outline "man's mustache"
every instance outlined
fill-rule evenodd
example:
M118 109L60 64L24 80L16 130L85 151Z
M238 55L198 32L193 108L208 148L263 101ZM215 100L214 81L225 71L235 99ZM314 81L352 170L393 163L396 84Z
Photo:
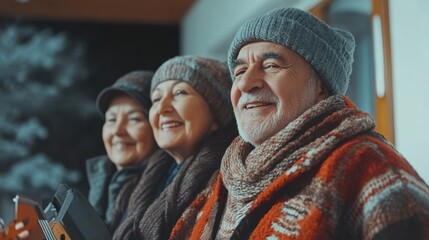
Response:
M239 100L237 104L238 108L239 109L243 109L247 103L251 102L261 102L274 103L278 103L278 98L271 91L267 90L259 89L257 89L250 92L246 92L241 95Z

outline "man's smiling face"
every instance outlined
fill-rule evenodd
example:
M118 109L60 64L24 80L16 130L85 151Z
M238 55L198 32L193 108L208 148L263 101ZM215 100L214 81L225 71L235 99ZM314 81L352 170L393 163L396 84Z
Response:
M237 120L239 131L242 138L255 146L259 145L278 132L312 106L325 97L322 84L308 62L298 54L286 47L282 45L269 42L256 42L248 44L241 48L233 67L234 75L234 80L231 92L231 100Z

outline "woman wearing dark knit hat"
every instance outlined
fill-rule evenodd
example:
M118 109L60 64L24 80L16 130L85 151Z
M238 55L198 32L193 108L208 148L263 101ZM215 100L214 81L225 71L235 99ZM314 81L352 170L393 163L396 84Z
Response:
M202 190L206 187L212 176L219 168L222 157L227 147L236 136L237 132L229 96L231 81L227 65L216 60L192 56L180 56L171 59L164 63L156 72L152 80L151 91L152 106L149 116L156 142L165 151L156 153L148 160L148 165L131 197L127 218L114 234L114 239L163 239L168 238L170 231L184 210L198 194Z
M151 106L150 95L150 85L153 73L149 71L133 71L119 78L113 85L102 90L99 94L96 101L96 105L100 113L105 117L105 121L102 132L102 136L107 155L98 156L86 161L87 172L90 188L88 199L101 217L109 227L112 232L120 222L122 216L125 211L129 197L146 165L146 160L153 152L157 147L148 118L148 113Z

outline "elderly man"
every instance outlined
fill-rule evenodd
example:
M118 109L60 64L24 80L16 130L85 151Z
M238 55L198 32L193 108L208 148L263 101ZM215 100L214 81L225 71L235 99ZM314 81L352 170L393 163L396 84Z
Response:
M349 32L328 26L310 14L297 9L279 8L246 22L238 31L229 50L228 62L233 79L231 98L240 133L227 150L222 160L220 173L212 185L202 192L182 216L171 235L172 239L407 239L429 239L429 188L402 156L379 134L373 131L375 124L372 116L361 111L348 99L344 97L352 70L354 39Z

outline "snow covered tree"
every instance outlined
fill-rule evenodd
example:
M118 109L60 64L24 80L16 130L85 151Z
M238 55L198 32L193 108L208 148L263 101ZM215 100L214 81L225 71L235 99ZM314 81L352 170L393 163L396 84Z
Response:
M81 118L94 112L92 101L73 90L73 86L87 77L87 72L84 62L85 47L77 41L72 40L63 32L56 32L50 28L38 29L36 27L14 24L0 28L0 217L7 218L13 211L12 197L17 194L22 194L29 196L37 201L52 195L60 182L76 183L83 177L80 171L69 169L61 163L61 159L51 159L46 153L39 151L40 142L49 138L52 132L45 119L54 119L60 116L57 112L73 112L76 118ZM64 128L70 128L64 121ZM75 107L79 105L79 112Z

